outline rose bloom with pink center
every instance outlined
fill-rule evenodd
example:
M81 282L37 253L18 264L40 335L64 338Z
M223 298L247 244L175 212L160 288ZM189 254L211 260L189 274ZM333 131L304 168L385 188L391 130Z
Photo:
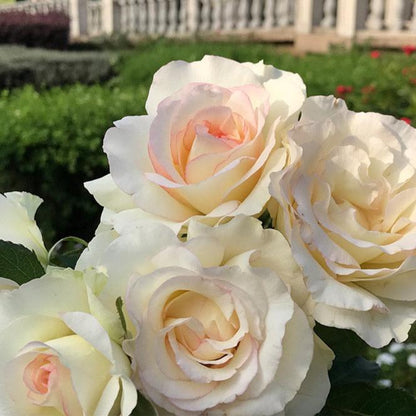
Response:
M116 227L155 218L178 232L193 216L212 224L221 217L233 217L240 214L255 216L261 213L270 197L268 191L269 173L284 168L287 158L285 140L285 133L295 122L305 98L305 87L299 75L279 70L269 65L246 63L242 64L226 58L206 56L199 62L174 61L163 67L155 74L146 104L147 115L123 118L107 131L104 140L104 149L109 158L110 175L87 183L86 187L104 208L102 222Z
M105 282L104 276L93 272L84 273L54 269L43 277L32 281L10 291L4 290L0 292L0 414L10 416L129 416L137 402L137 392L130 378L131 370L129 361L118 342L123 332L116 313L107 311L96 296Z

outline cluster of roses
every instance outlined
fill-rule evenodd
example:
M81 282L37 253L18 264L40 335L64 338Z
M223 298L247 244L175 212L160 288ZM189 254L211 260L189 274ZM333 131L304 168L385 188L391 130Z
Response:
M80 257L74 270L52 267L33 217L41 199L30 194L14 192L0 196L0 239L22 244L34 251L45 268L45 275L20 286L6 279L0 280L0 413L4 415L129 416L137 404L137 390L150 401L159 415L314 415L324 406L330 387L328 372L334 353L313 333L314 321L333 327L352 329L372 347L382 347L392 339L403 342L416 315L416 129L385 114L349 112L342 100L331 97L308 97L300 76L262 64L240 63L220 57L207 56L198 62L172 62L156 72L146 104L147 115L123 118L105 133L104 148L109 160L110 174L85 185L104 209L96 235Z

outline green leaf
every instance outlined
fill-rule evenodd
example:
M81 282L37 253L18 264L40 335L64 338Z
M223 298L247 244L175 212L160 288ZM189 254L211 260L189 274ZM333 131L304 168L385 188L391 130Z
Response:
M45 271L36 256L35 253L22 245L0 240L0 277L11 279L20 285L33 279L38 278L45 274Z
M334 351L335 355L344 358L350 358L355 356L366 355L369 348L367 344L357 335L353 331L325 326L317 323L314 329L315 333Z
M270 214L268 210L265 210L260 216L258 219L262 222L263 229L272 228L272 219Z
M375 388L368 384L360 383L344 385L335 386L331 391L324 409L319 414L319 416L410 416L416 414L416 402L415 398L403 390Z
M127 339L132 338L132 337L131 333L127 330L127 326L125 317L122 307L123 309L123 301L121 297L118 297L115 302L117 311L119 316L120 321L124 332L124 338Z
M88 244L82 239L77 237L66 237L56 242L49 252L49 264L60 267L68 268L66 267L74 268L81 254Z
M136 407L133 411L130 416L156 416L159 414L158 413L150 401L148 401L139 391L138 394L138 402Z
M354 357L346 359L336 357L329 372L330 381L332 386L344 384L359 383L366 383L374 381L377 377L380 371L380 368L377 363L367 360L362 357Z

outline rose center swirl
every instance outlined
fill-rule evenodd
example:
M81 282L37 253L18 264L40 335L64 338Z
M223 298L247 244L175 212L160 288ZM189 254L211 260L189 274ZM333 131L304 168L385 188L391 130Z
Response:
M222 366L233 357L237 344L235 343L230 345L227 341L234 336L239 327L239 321L235 310L228 320L215 302L201 294L191 291L178 292L166 303L164 311L164 327L171 325L180 319L189 318L183 323L175 326L174 332L176 340L180 346L202 365L211 366Z

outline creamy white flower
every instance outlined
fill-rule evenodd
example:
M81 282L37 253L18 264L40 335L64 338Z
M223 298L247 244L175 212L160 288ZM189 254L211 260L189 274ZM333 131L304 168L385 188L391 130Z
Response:
M42 236L34 218L36 211L43 200L37 196L24 192L10 192L3 195L0 193L0 240L10 241L16 244L20 244L35 252L40 262L46 267L48 254L43 242Z
M129 360L116 340L121 336L121 328L116 315L104 309L95 294L105 282L104 277L90 272L86 275L69 270L63 271L55 269L40 279L35 279L10 292L0 292L0 414L11 416L33 415L98 416L116 415L129 416L136 403L137 397L135 388L129 377L131 372Z
M286 151L282 140L283 134L295 121L305 98L305 86L299 76L264 64L239 63L226 58L207 56L200 61L190 63L175 61L163 67L155 74L146 105L147 115L123 118L107 131L104 140L104 149L108 156L111 175L86 184L87 188L107 210L103 218L107 222L146 221L150 218L155 218L171 226L176 232L192 217L212 218L232 217L239 214L258 215L270 197L268 191L269 173L286 166ZM114 212L123 212L115 217Z
M135 336L134 340L125 342L124 348L132 356L136 386L153 402L167 411L179 415L215 414L244 415L264 414L313 415L323 407L329 390L327 370L333 356L319 340L315 339L307 317L290 296L288 286L299 305L307 310L308 296L299 270L291 255L287 242L277 230L263 230L260 221L249 217L239 216L225 224L212 227L191 220L185 241L180 241L170 229L160 224L149 224L125 231L119 236L113 231L97 235L80 259L77 268L93 266L107 273L109 278L107 297L112 303L112 297L127 294L126 299L129 321L129 329Z
M326 325L352 329L373 347L385 346L393 337L399 342L406 339L411 324L416 317L416 130L407 124L392 117L374 113L355 113L347 109L343 101L332 97L312 97L306 101L299 124L289 134L291 161L287 168L272 175L271 193L280 205L276 214L277 225L289 240L296 260L303 270L308 288L317 304L314 315L316 320Z

